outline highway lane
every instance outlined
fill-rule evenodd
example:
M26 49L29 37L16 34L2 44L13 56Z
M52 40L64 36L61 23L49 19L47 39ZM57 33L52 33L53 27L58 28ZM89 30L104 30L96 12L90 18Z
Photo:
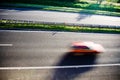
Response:
M0 9L0 19L9 19L16 20L31 21L46 22L58 23L73 24L77 25L81 24L90 25L98 25L115 26L120 27L120 17L105 16L99 15L82 14L78 13L69 13L63 12L47 11L31 10L21 10L17 9L19 10L11 9Z
M108 64L120 64L120 35L118 34L109 34L89 33L83 33L69 32L39 31L0 31L0 44L2 44L0 47L0 68L2 67L33 67L60 66L73 66L80 65L78 66L87 65L96 65L103 64L101 65ZM77 67L71 68L56 68L48 69L44 68L38 69L25 69L2 70L0 69L0 80L102 80L100 79L107 80L119 80L120 78L120 66L114 66L109 66L89 67L75 68ZM84 55L76 56L70 55L69 50L70 43L75 41L92 41L98 43L99 43L105 47L106 51L106 52L103 53L98 55ZM5 44L5 46L2 45Z

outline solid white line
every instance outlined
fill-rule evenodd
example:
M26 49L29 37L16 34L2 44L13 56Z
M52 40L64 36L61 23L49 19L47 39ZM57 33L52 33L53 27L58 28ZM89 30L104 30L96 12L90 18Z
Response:
M78 68L91 67L107 67L120 66L120 64L100 64L96 65L83 65L69 66L50 66L36 67L0 67L0 70L29 70L38 69L36 70L41 69L53 69L66 68Z
M28 33L31 32L29 33L34 32L41 32L39 33L44 32L49 32L47 33L52 32L60 32L58 31L46 31L38 30L34 30L30 29L32 30L0 30L0 32L16 32L14 33L19 32L24 32Z
M0 46L5 47L10 47L14 45L12 44L0 44Z

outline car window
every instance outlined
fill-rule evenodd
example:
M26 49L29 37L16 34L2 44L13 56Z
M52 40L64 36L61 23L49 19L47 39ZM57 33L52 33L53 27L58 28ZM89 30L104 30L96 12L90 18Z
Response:
M80 49L91 49L86 46L74 46L71 48Z

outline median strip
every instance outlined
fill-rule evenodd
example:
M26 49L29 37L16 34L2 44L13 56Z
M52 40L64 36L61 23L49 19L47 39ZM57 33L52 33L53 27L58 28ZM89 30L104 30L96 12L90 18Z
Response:
M16 22L15 20L0 20L0 29L6 29L13 30L11 29L21 30L25 30L23 29L28 30L38 30L53 31L63 31L78 32L91 32L95 33L93 32L102 33L115 33L120 34L120 29L118 26L110 27L112 26L107 26L97 25L99 26L95 25L77 25L73 24L61 23L51 23L33 22L32 21L26 22L27 21L21 22L22 21L18 22L20 21Z

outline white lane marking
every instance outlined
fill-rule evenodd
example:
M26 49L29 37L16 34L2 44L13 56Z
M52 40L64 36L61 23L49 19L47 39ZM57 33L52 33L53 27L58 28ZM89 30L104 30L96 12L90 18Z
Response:
M0 32L28 32L26 33L33 32L49 32L47 33L52 32L60 32L58 31L46 31L38 30L34 30L30 29L32 30L28 29L29 30L25 29L27 30L0 30Z
M9 47L13 46L13 44L0 44L1 47Z
M29 70L38 69L36 70L43 69L53 69L66 68L78 68L91 67L107 67L120 66L120 63L116 64L105 64L91 65L83 65L69 66L49 66L35 67L0 67L0 70Z

